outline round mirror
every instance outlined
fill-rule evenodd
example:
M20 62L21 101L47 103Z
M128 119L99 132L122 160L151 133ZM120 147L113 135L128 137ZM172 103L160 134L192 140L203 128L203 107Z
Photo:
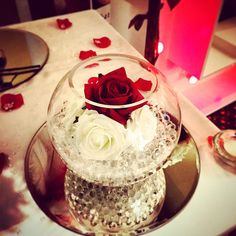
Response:
M0 29L0 91L6 90L16 86L26 81L31 78L40 71L45 64L48 58L49 50L47 44L38 36L30 32L25 31L21 30L11 29Z

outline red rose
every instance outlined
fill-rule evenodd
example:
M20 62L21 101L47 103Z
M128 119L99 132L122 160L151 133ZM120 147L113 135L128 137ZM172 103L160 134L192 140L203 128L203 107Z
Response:
M126 72L124 67L122 67L98 78L96 83L91 83L85 84L84 90L86 99L102 104L113 105L122 105L129 104L145 99L138 90L135 84L132 80L127 77ZM86 102L87 109L92 109L97 111L102 114L106 115L124 125L125 125L129 117L130 113L138 108L143 106L145 103L140 104L136 106L132 106L128 108L118 109L111 109L94 106Z

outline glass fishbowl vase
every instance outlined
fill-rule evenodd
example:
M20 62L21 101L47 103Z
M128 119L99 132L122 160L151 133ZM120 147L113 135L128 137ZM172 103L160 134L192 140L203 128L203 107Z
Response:
M78 64L64 76L57 86L51 98L48 110L47 126L50 137L54 147L67 167L67 171L64 184L66 201L71 213L87 232L102 234L128 233L148 224L157 217L162 207L165 198L166 188L165 176L163 171L163 167L177 144L181 129L181 114L177 97L165 81L165 77L153 66L145 60L132 56L120 54L106 54L92 57Z

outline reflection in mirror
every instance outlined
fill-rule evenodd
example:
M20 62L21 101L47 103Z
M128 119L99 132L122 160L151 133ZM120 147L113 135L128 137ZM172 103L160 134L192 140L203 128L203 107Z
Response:
M33 77L45 64L48 58L49 50L47 45L41 38L34 34L26 31L10 29L0 29L0 91L4 91L22 83Z

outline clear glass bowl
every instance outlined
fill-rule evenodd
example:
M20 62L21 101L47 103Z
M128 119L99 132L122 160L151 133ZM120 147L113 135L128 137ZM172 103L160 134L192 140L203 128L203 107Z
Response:
M88 232L105 233L128 233L153 221L158 215L165 199L166 187L165 177L162 168L177 144L181 129L181 113L176 95L166 83L163 75L149 63L141 59L131 56L119 54L107 54L90 58L77 65L62 78L55 90L49 103L47 126L50 137L55 148L68 168L65 179L65 196L71 213Z
M53 94L49 105L48 112L47 126L53 145L70 170L72 170L82 178L92 182L115 186L134 183L149 176L162 167L168 157L175 147L179 138L181 127L181 114L177 97L173 91L165 82L164 76L154 67L149 63L141 59L131 56L119 54L106 54L90 58L77 65L62 78L55 90ZM105 104L97 101L97 98L90 94L93 99L85 98L85 94L84 90L85 84L92 83L94 78L101 76L120 68L124 68L128 78L134 82L140 78L151 82L151 89L146 91L138 91L142 95L141 99L132 98L131 101L118 104ZM113 118L108 117L110 113L120 114L124 113L127 120L125 124L121 124Z

